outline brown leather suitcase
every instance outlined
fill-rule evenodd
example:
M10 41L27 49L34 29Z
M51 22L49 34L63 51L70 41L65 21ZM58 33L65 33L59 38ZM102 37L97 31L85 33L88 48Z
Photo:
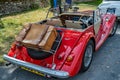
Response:
M31 27L24 39L23 38L22 44L27 47L36 49L39 48L38 45L42 40L46 32L47 32L48 26L39 24L34 24L36 23L32 24L31 23Z
M32 23L34 24L31 24L29 28L27 26L27 30L25 27L25 31L23 27L23 29L18 36L16 40L21 42L21 44L28 48L31 48L37 50L41 50L42 49L43 50L50 51L51 48L57 36L57 33L55 28L53 27L55 26L53 26L42 24Z
M55 28L53 27L55 26L49 26L49 27L45 35L42 40L39 44L38 46L42 49L47 51L51 51L50 50L57 36L57 33Z
M30 30L31 24L27 24L23 26L23 28L20 32L16 38L16 41L21 42L25 37L25 36L28 32Z

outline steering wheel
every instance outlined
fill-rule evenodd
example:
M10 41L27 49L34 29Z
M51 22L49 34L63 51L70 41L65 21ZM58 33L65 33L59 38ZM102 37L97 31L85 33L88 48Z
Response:
M87 26L88 26L88 22L87 22L84 20L80 18L79 21L80 21Z

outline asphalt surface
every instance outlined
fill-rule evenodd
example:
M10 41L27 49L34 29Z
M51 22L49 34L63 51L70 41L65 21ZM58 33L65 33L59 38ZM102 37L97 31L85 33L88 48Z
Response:
M13 66L5 67L7 66L1 66L0 69L0 80L120 80L120 41L119 43L120 39L120 24L119 26L116 33L113 37L108 38L105 42L101 47L94 55L93 61L88 71L84 73L80 73L75 76L71 78L65 79L53 79L53 78L51 79L45 78L35 74L31 73L27 71L25 71L19 68L17 68Z

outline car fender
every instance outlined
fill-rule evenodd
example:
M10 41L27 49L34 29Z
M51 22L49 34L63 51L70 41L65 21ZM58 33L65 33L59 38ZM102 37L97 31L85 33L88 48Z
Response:
M77 74L80 70L82 64L82 60L85 50L86 47L89 40L93 39L94 43L95 42L94 37L94 33L90 32L88 33L86 33L81 36L78 42L74 48L71 53L68 57L71 56L73 57L73 60L70 62L67 61L67 59L64 65L63 64L62 70L67 71L69 72L70 76L73 76Z
M108 32L110 32L110 31L114 25L115 22L117 18L116 17L114 14L106 14L103 18L103 31L106 32L107 27L109 29Z

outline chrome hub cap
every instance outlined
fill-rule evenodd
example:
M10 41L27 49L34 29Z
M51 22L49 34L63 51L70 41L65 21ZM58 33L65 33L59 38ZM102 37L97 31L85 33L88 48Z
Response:
M84 66L87 67L88 67L91 62L92 58L93 48L92 50L92 45L89 45L86 49L84 59Z

